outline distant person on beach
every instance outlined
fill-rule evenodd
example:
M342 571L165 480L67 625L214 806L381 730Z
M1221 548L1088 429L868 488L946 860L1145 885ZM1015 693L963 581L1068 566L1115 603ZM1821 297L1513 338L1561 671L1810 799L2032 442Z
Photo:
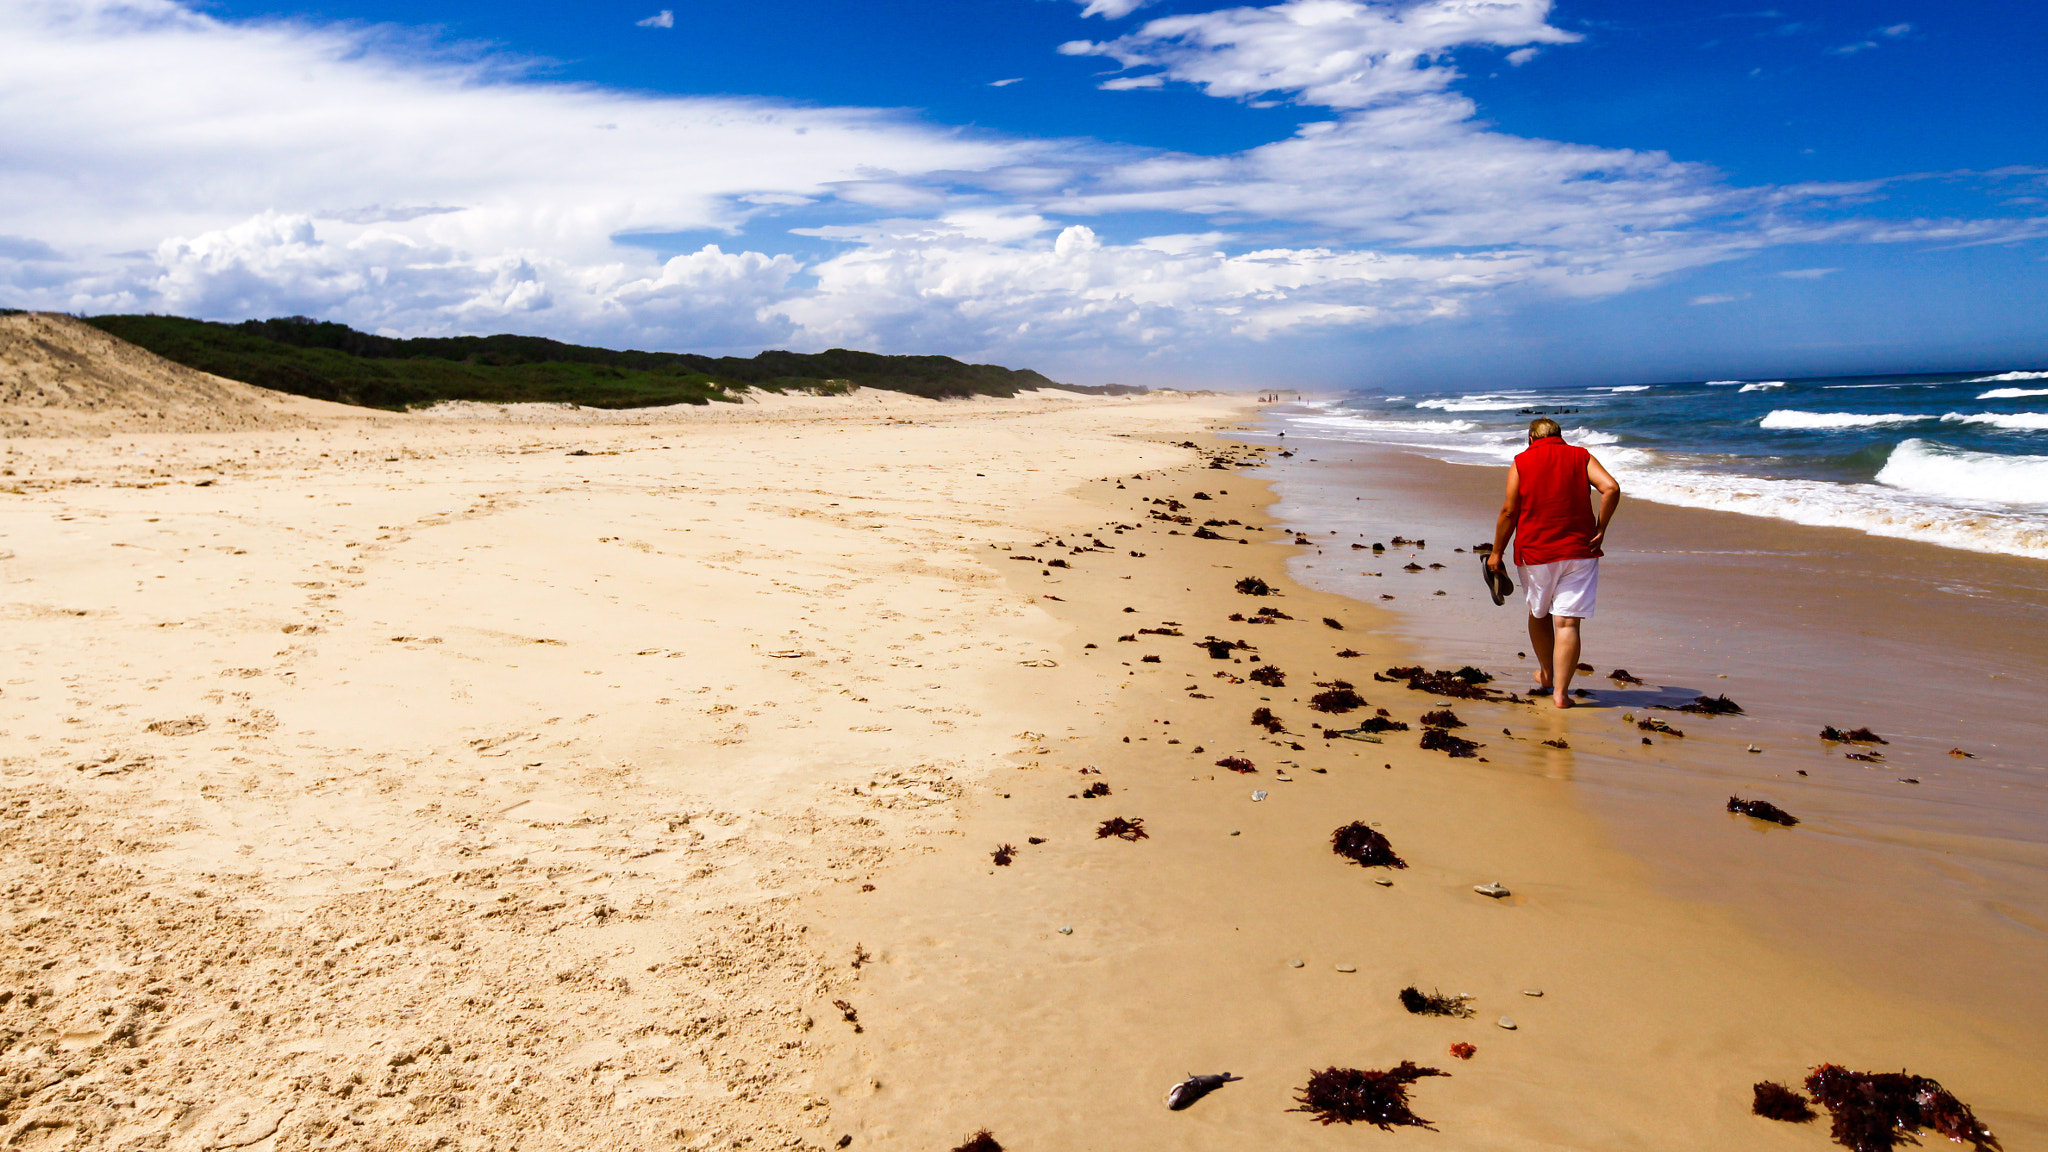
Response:
M1538 689L1553 696L1556 708L1572 707L1569 688L1581 654L1580 622L1593 614L1605 532L1618 506L1621 492L1619 484L1588 450L1566 444L1556 421L1542 416L1529 424L1529 448L1513 459L1488 564L1495 572L1502 570L1506 545L1512 537L1516 548L1515 559L1529 608L1529 634L1538 662ZM1602 500L1596 517L1588 492L1598 491Z

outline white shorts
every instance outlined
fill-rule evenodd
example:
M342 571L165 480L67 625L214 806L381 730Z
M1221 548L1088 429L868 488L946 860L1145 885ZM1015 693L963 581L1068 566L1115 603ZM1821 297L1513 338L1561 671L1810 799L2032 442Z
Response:
M1594 557L1518 567L1531 617L1540 619L1553 614L1577 618L1590 617L1594 612L1597 591L1599 560Z

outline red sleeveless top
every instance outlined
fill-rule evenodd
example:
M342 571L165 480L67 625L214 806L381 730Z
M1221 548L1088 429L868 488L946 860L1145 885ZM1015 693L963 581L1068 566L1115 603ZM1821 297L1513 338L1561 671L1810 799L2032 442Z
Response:
M1515 457L1513 465L1519 475L1519 512L1515 533L1516 563L1525 566L1568 560L1600 557L1603 553L1590 543L1598 524L1592 508L1588 472L1589 452L1553 436L1536 440L1530 448Z

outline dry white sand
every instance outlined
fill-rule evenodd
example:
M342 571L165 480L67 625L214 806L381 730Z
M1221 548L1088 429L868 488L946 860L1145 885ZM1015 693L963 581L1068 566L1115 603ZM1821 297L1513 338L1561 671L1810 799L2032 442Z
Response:
M1125 435L1196 426L1232 411L1225 401L898 403L885 413L724 424L528 425L392 417L283 432L14 440L1 455L0 589L7 671L0 697L0 888L8 893L0 952L0 1147L529 1148L818 1145L831 1113L810 1083L831 975L790 901L823 885L855 888L947 826L964 784L995 769L1042 708L1028 685L1062 628L1003 579L998 542L1063 527L1087 509L1065 493L1080 477L1178 462L1193 454Z

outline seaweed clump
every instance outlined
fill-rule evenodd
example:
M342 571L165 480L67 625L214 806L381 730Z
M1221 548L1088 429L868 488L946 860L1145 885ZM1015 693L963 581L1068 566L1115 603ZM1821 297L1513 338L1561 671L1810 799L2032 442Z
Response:
M1296 1099L1299 1106L1290 1110L1309 1113L1323 1124L1366 1122L1388 1131L1397 1126L1416 1126L1434 1130L1430 1123L1411 1111L1408 1101L1408 1085L1425 1077L1450 1075L1440 1070L1404 1061L1391 1070L1342 1069L1334 1067L1314 1072Z
M1013 845L1005 843L1001 845L991 853L993 862L996 866L1008 866L1012 863L1017 850Z
M1257 771L1255 765L1246 758L1233 756L1220 759L1216 762L1216 766L1222 767L1241 774L1249 774Z
M1831 1136L1838 1144L1859 1152L1889 1152L1902 1140L1914 1143L1913 1134L1925 1127L1958 1143L1968 1143L1978 1152L2000 1149L2000 1144L1969 1108L1932 1079L1905 1073L1862 1073L1829 1063L1816 1067L1804 1082L1807 1090L1832 1116Z
M1464 666L1455 671L1438 670L1431 671L1419 666L1397 667L1389 667L1384 674L1376 673L1374 679L1384 682L1406 682L1408 688L1440 696L1462 699L1485 700L1500 699L1499 692L1483 687L1493 679L1491 675L1471 666Z
M1363 654L1355 650L1347 648L1336 653L1335 655L1340 658L1357 658L1363 655Z
M1451 758L1472 758L1476 756L1476 750L1480 745L1473 741L1451 735L1446 730L1439 728L1425 728L1418 745L1425 750L1438 750L1446 752Z
M1776 1082L1762 1081L1754 1084L1752 1111L1757 1116L1790 1123L1808 1123L1818 1116L1807 1098L1796 1091Z
M1866 727L1845 731L1826 725L1820 733L1820 738L1825 741L1839 743L1863 743L1888 744L1889 742Z
M1134 842L1149 837L1143 827L1143 818L1133 818L1113 817L1099 824L1096 834L1098 838L1116 837Z
M1343 630L1344 626L1341 622L1333 618L1325 617L1321 621L1328 627L1337 630Z
M1109 796L1112 792L1106 782L1098 781L1093 783L1080 793L1080 797L1089 799Z
M1464 1018L1470 1018L1474 1013L1463 996L1448 996L1438 992L1424 993L1414 986L1408 986L1399 993L1399 998L1404 1008L1412 1014Z
M1409 866L1394 851L1388 838L1365 822L1355 821L1335 830L1332 835L1332 848L1335 853L1365 867L1386 867L1404 869Z
M1268 707L1260 707L1253 711L1250 722L1255 726L1259 726L1274 734L1279 734L1285 732L1284 724Z
M1470 1060L1477 1050L1476 1046L1465 1042L1459 1042L1451 1045L1448 1052L1456 1058L1463 1060Z
M1375 734L1390 731L1407 731L1411 728L1407 723L1393 720L1385 716L1374 716L1364 721L1356 730L1364 733Z
M1423 726L1446 729L1464 727L1465 723L1449 709L1445 709L1425 713L1419 718Z
M956 1147L952 1152L1004 1152L1003 1146L994 1138L990 1130L982 1129L971 1136L962 1144Z
M1789 827L1798 825L1800 820L1767 801L1759 800L1743 800L1731 795L1726 806L1727 811L1741 814Z
M1249 679L1273 688L1285 687L1285 675L1284 671L1275 666L1269 664L1256 669L1249 673Z
M1684 732L1671 726L1663 720L1653 717L1636 722L1639 730L1664 734L1670 736L1682 738L1686 736Z
M1675 711L1704 715L1717 715L1744 714L1744 709L1724 694L1713 697L1703 696L1696 697L1694 701L1677 707Z
M1274 594L1274 590L1271 585L1260 577L1249 576L1236 581L1235 590L1242 594L1258 596L1266 596Z
M1625 669L1617 668L1609 673L1608 678L1617 684L1630 685L1641 685L1645 682L1640 678L1635 676Z
M1310 707L1320 712L1336 714L1346 713L1367 706L1367 701L1352 688L1344 687L1327 689L1312 696L1309 702Z

